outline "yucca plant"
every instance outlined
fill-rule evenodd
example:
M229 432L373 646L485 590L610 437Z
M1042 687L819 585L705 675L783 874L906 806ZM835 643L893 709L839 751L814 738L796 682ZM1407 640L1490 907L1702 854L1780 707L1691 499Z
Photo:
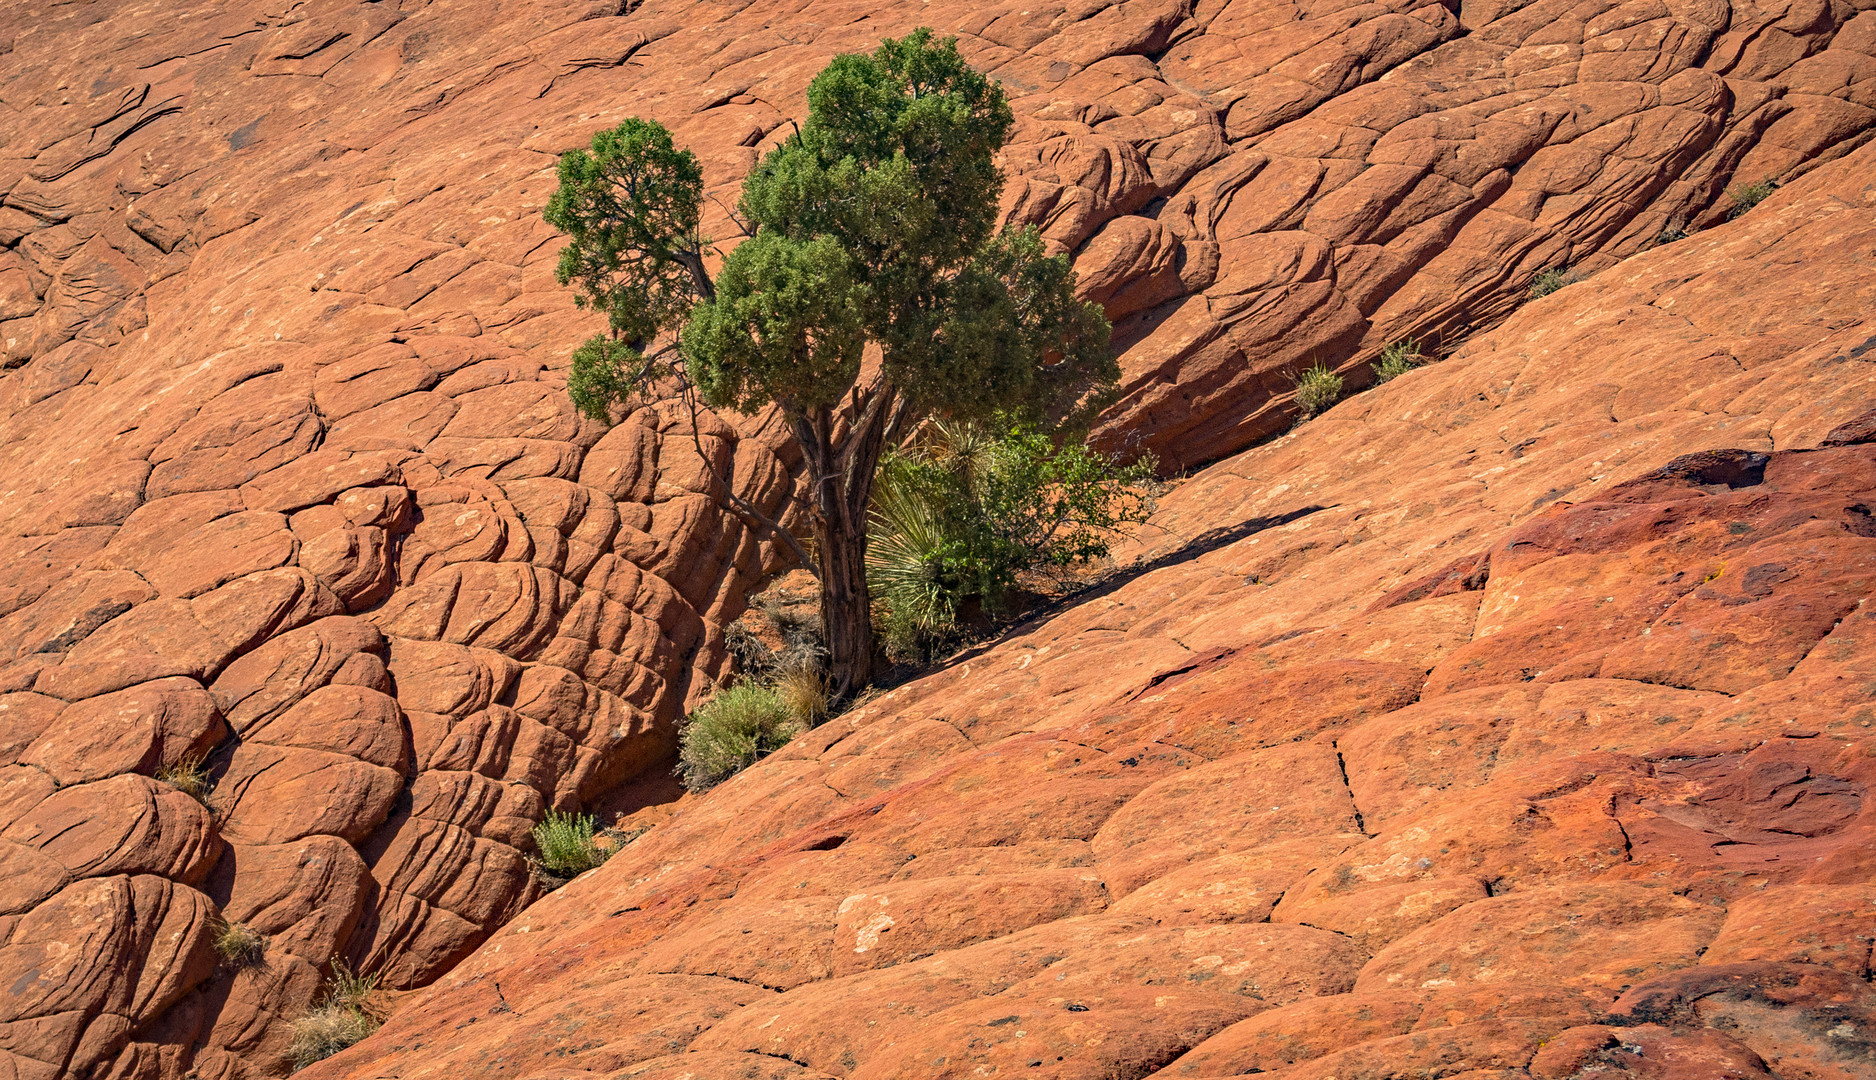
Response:
M974 602L993 612L1005 607L1023 575L1030 581L1107 557L1110 538L1124 526L1144 521L1153 504L1155 462L1149 457L1127 467L1071 438L1058 445L1047 432L1005 417L993 425L934 422L909 446L886 456L874 486L867 571L877 621L890 656L922 662L955 639L963 606Z
M958 604L964 589L947 560L956 560L967 543L958 535L965 531L957 520L947 520L946 507L957 500L965 482L944 469L927 466L905 455L892 455L883 463L874 487L871 509L871 540L867 554L868 590L882 611L881 626L889 653L904 654L919 640L947 633L955 624Z

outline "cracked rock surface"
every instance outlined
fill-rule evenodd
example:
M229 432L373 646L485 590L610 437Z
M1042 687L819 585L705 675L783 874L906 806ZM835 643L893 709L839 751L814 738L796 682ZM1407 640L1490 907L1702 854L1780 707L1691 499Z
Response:
M1876 796L1876 441L1876 273L1876 147L1818 171L1751 216L1622 264L1531 305L1450 357L1350 400L1274 442L1207 468L1172 491L1127 557L1138 562L1077 601L815 730L666 819L606 864L528 909L364 1043L308 1071L320 1080L473 1075L548 1080L600 1077L1277 1077L1287 1080L1868 1077L1876 1066Z
M1870 133L1876 129L1876 14L1868 0L1337 4L1152 0L1047 5L330 0L16 3L0 11L0 850L0 1062L17 1077L278 1076L290 1030L335 955L403 990L531 961L507 922L622 912L568 946L612 1019L472 1069L791 1076L927 1069L974 1039L1006 1067L1135 1076L1235 1031L1349 1052L1357 1031L1491 1069L1549 1038L1527 1069L1630 1068L1672 1054L1798 1056L1819 1023L1858 1025L1860 785L1860 445L1800 454L1868 407ZM539 218L557 154L629 114L656 116L703 158L718 238L741 177L802 113L805 82L833 56L923 24L935 26L1007 87L1018 117L1004 210L1074 257L1084 291L1114 318L1127 385L1100 438L1182 471L1288 428L1292 372L1320 360L1361 386L1382 346L1410 335L1445 360L1194 479L1167 503L1141 555L1157 568L829 730L644 837L618 866L533 909L528 832L549 808L620 810L667 798L676 718L725 671L722 631L777 556L715 504L713 473L771 511L785 503L794 467L770 422L705 423L655 405L608 429L576 417L563 393L567 352L598 326L551 277L560 241ZM1532 927L1529 947L1489 968L1538 986L1577 954L1546 917L1635 945L1634 973L1605 963L1511 1013L1445 1002L1435 956L1481 924L1478 903ZM453 1068L421 1026L451 1008L501 1027L589 992L513 975L514 1013L483 1017L476 990L440 991L370 1046ZM1582 517L1601 491L1701 449L1740 450L1630 490L1626 523ZM265 936L265 964L233 970L210 947L218 917ZM871 979L917 1041L835 1001ZM1179 1059L1189 1075L1278 1067L1266 1041L1238 1056ZM209 807L155 777L203 756L217 785ZM1788 187L1731 225L1726 187L1769 176ZM1513 317L1538 271L1598 274ZM1541 818L1619 852L1519 840ZM871 828L787 839L887 798ZM780 993L804 1020L734 1036ZM1824 929L1788 944L1764 914L1789 910ZM1740 1044L1726 1024L1784 1035ZM1568 1015L1570 1039L1530 1033Z

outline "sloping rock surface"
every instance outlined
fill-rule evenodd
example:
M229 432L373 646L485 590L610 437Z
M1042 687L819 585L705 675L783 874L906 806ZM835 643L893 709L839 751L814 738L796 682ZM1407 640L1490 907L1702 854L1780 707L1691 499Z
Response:
M531 907L364 1043L307 1072L310 1077L828 1077L1295 1078L1866 1077L1876 1070L1876 797L1876 442L1876 271L1876 147L1820 171L1746 219L1631 260L1535 303L1442 363L1411 372L1177 487L1149 527L1137 567L1076 604L820 728L676 813L607 863Z
M531 901L528 830L549 807L619 809L666 796L675 716L723 671L722 628L775 557L711 499L712 470L772 509L787 495L791 465L763 423L715 424L648 407L609 430L575 417L564 398L564 357L595 325L551 279L558 240L539 218L555 154L630 113L658 116L700 153L719 200L800 112L805 81L833 55L928 22L1009 87L1020 118L1005 209L1074 255L1086 291L1117 319L1128 390L1102 437L1182 467L1215 459L1288 425L1289 371L1316 358L1362 378L1378 346L1411 333L1441 352L1515 307L1535 271L1570 264L1586 271L1726 216L1728 183L1828 168L1871 132L1876 16L1866 0L1788 4L1285 5L1147 2L1072 6L599 3L342 0L152 4L22 2L0 9L0 636L0 854L11 870L0 920L0 1057L16 1075L269 1076L333 955L408 989L443 974ZM1487 546L1539 498L1700 446L1785 449L1850 413L1863 354L1850 342L1812 371L1790 359L1862 324L1867 264L1848 224L1868 201L1841 168L1803 200L1789 191L1667 263L1683 269L1580 337L1569 380L1517 371L1487 342L1460 356L1498 358L1488 381L1448 387L1403 429L1321 422L1306 456L1256 458L1295 474L1169 503L1163 525L1181 537L1302 512L1309 470L1345 466L1386 486L1242 542L1260 583L1312 559L1331 520L1358 538L1389 522L1391 564L1366 553L1337 603L1453 563L1417 600L1480 576ZM1050 847L991 869L1012 879L930 918L926 944L867 946L897 961L965 943L970 914L1011 896L1000 933L1028 920L1107 917L1121 878L1083 879L1072 856ZM1427 684L1424 657L1330 657L1259 692L1379 713L1426 694L1494 686L1517 660L1480 649ZM947 707L891 725L887 758L832 762L825 811L904 781L974 743ZM1022 813L1069 822L1008 843L1074 843L1134 794L1093 775ZM1573 446L1599 464L1515 468L1546 486L1489 501L1505 481L1429 466L1493 447L1499 425L1525 460ZM712 972L658 982L669 1032L704 1026L749 987ZM229 970L209 950L218 917L241 921L269 938L264 967ZM1185 655L1149 628L1087 670L1111 678ZM1755 669L1718 656L1698 690L1733 694L1775 672L1776 650ZM1321 963L1272 995L1327 993L1352 953L1294 945ZM1823 625L1809 600L1763 610L1753 643ZM216 813L153 778L207 754ZM1048 679L1067 697L1021 708L1066 724L1081 706L1070 665ZM1257 633L1291 633L1314 608L1257 603ZM782 892L775 920L818 927L823 901ZM823 978L819 952L776 962L773 985ZM1167 1030L1196 1033L1242 1006L1197 1003ZM934 823L926 853L1002 842ZM1156 598L1167 619L1245 620L1196 598L1189 612ZM751 812L786 824L814 813L763 796ZM1671 662L1641 650L1621 669L1631 682ZM1324 805L1282 828L1346 829ZM1273 537L1319 537L1266 564ZM879 911L840 924L856 943ZM1669 596L1636 593L1634 619ZM714 202L710 230L735 231Z

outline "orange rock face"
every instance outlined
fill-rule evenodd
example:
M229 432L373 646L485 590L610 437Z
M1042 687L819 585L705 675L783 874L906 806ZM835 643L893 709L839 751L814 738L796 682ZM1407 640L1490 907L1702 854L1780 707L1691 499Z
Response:
M1531 306L1443 363L1409 373L1176 487L1133 551L1137 564L1080 601L817 729L668 818L597 870L529 908L364 1043L308 1071L326 1077L1063 1077L1315 1078L1864 1077L1876 1069L1869 946L1876 923L1876 615L1876 503L1875 358L1876 148L1810 176L1772 210L1628 262Z
M941 0L923 5L319 1L276 5L13 4L0 14L0 795L1 1058L15 1076L267 1077L334 955L405 990L467 967L336 1066L495 1075L1091 1075L1296 1069L1648 1070L1671 1058L1802 1075L1855 1075L1868 1015L1866 763L1869 421L1828 432L1869 409L1871 197L1876 15L1866 4L1272 5L1167 0L1026 9ZM629 114L657 116L698 152L720 201L802 112L805 84L829 56L932 24L1006 85L1019 118L1004 209L1066 253L1115 322L1127 390L1101 437L1179 468L1217 460L1289 425L1290 372L1319 359L1361 383L1381 346L1409 335L1450 358L1187 482L1157 518L1142 571L1063 615L814 734L651 832L604 871L533 907L529 830L549 808L615 810L666 797L675 718L725 671L722 629L777 557L712 499L713 471L771 510L786 502L793 470L772 425L705 423L650 406L609 429L577 417L563 393L567 352L596 327L551 276L560 242L540 219L556 154ZM1726 185L1770 176L1793 182L1741 221L1625 263L1617 260L1726 218ZM266 963L234 970L210 949L218 917L264 934ZM1519 305L1535 272L1567 265L1600 274L1467 341ZM212 809L155 777L207 754Z

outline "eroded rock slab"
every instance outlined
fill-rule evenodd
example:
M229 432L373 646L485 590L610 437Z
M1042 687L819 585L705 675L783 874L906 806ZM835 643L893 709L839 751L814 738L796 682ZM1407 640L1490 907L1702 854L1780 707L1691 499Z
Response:
M580 1068L682 1076L681 1044L747 1006L897 974L1030 934L1040 950L907 1000L939 1035L881 1057L861 1031L791 1063L726 1042L695 1068L799 1076L908 1068L945 1039L981 1041L967 1068L1031 1068L1017 1030L1049 1044L1045 1067L1130 1074L1164 1065L1208 1032L1355 987L1361 959L1560 876L1669 874L1705 901L1739 902L1746 887L1844 889L1869 880L1854 744L1871 718L1862 607L1868 534L1845 494L1867 489L1869 188L1876 11L1840 4L1329 5L1168 0L1026 8L946 0L918 6L317 0L283 6L216 0L185 7L16 3L0 14L0 791L5 880L8 1065L23 1075L275 1076L288 1031L335 954L405 990L436 980L531 902L528 829L550 808L614 810L665 797L675 718L725 669L721 632L776 554L711 499L716 474L772 510L789 494L793 469L770 423L706 424L651 406L608 429L576 417L563 395L567 352L596 327L551 277L559 242L539 218L556 154L630 113L659 117L704 159L714 236L743 174L802 114L805 83L833 55L930 23L1009 89L1018 118L1003 209L1073 257L1086 292L1114 317L1127 387L1101 438L1184 470L1286 429L1293 371L1319 359L1361 384L1379 348L1410 335L1445 360L1258 453L1203 472L1165 505L1146 575L801 745L643 840L607 951L638 994ZM1796 942L1729 917L1712 948L1739 961L1847 966L1843 893L1790 894L1827 929ZM1452 1037L1413 1043L1416 1060L1510 1061L1553 1022L1450 1006ZM1044 962L1056 930L1144 919L1165 967L1127 966L1091 935L1073 981ZM205 929L218 913L269 936L265 969L218 968ZM1224 968L1267 955L1240 928L1282 926L1299 959L1254 988ZM1521 303L1537 271L1602 271L1478 338ZM217 815L153 777L206 754ZM1612 756L1572 797L1539 768L1592 749ZM1726 186L1771 176L1788 187L1730 226ZM778 845L767 874L692 865L709 844L715 857ZM1568 1013L1582 1062L1619 1065L1589 1014ZM1705 449L1738 451L1617 494L1611 485ZM1527 806L1541 807L1550 841L1509 852ZM1627 860L1579 846L1620 826L1634 841ZM1127 1025L1164 996L1167 1022L1149 1039ZM1367 871L1410 849L1438 872ZM1443 853L1401 839L1419 826L1452 840ZM1472 820L1449 802L1468 791L1490 800ZM1332 862L1364 886L1322 884Z

